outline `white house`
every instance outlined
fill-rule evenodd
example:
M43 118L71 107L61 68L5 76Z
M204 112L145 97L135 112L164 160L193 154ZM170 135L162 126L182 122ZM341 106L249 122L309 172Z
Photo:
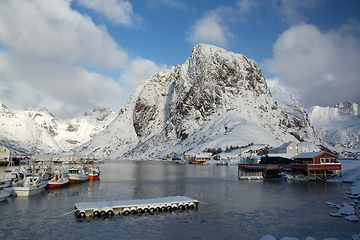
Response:
M9 161L10 157L10 150L4 146L0 146L0 160L2 160Z
M292 141L283 144L279 147L269 149L268 152L270 154L291 154L294 156L302 152L301 149L301 147L296 143Z

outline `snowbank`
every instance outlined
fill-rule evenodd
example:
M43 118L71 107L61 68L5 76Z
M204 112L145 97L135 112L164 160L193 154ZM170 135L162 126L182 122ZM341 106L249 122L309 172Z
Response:
M351 182L353 183L359 181L360 177L360 161L348 160L340 160L338 161L342 164L341 175L340 177L330 180L328 181L339 182Z

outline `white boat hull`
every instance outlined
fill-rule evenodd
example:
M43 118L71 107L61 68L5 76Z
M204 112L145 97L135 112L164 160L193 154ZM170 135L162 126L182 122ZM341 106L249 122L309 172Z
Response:
M67 178L65 179L64 179L60 181L51 181L53 180L48 181L48 183L46 187L47 188L49 189L54 188L58 188L67 186L69 183L69 179Z
M47 184L45 182L44 184L40 184L36 186L24 187L14 187L13 189L14 195L16 195L20 197L23 196L29 196L37 194L43 191L45 188Z
M9 191L6 189L2 189L0 192L0 202L7 200L7 198L8 198L12 195L12 191L10 189Z
M87 181L89 180L89 175L75 175L69 174L69 177L70 183L75 183Z

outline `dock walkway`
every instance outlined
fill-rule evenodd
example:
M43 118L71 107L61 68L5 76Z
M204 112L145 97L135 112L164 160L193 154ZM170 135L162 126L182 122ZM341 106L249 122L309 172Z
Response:
M74 207L75 207L76 211L75 212L78 217L83 217L102 216L107 215L122 214L126 215L132 213L132 214L139 213L147 212L151 213L155 211L167 211L180 209L193 208L197 207L198 201L187 197L181 196L177 196L175 197L169 197L149 199L124 200L116 201L90 202L84 202L76 203Z

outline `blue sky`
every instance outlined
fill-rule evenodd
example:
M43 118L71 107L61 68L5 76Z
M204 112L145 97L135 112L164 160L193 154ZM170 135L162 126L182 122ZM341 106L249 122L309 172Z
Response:
M243 54L257 62L269 84L273 84L290 93L305 107L316 106L331 106L349 100L360 104L360 0L301 0L240 0L226 1L204 0L191 1L179 0L69 0L37 1L5 0L0 2L0 102L15 110L24 108L30 105L34 107L45 107L56 116L65 117L100 106L111 107L115 112L119 111L133 91L142 81L165 68L184 63L191 53L192 48L199 43L207 43L222 47L230 51Z

